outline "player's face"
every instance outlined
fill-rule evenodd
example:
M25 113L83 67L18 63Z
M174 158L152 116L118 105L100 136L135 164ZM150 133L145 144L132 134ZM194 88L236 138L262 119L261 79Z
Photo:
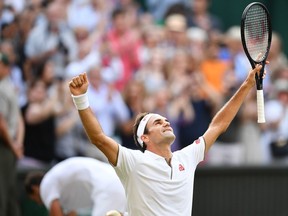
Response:
M171 145L175 139L175 135L174 134L173 129L170 125L170 123L167 118L157 114L154 114L149 120L147 124L148 134L149 141L152 143L158 144L167 144Z

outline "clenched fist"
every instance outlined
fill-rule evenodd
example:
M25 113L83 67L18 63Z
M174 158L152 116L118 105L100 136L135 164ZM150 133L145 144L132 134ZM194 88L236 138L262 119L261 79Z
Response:
M87 74L85 73L83 73L77 76L72 78L72 79L69 83L69 87L71 94L75 96L80 95L86 93L86 92L88 88L89 83L87 78Z

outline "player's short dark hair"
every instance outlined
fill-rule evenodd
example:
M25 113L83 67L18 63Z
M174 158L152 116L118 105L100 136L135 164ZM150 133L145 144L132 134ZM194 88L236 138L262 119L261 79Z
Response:
M137 139L137 130L141 121L144 117L145 116L150 113L146 112L143 112L145 113L139 113L136 117L135 122L133 128L133 135L134 141L137 147L143 152L146 150L147 146L143 141L143 146L141 146ZM148 132L146 127L145 126L144 133L145 134L149 133Z
M34 171L36 172L31 172L27 174L24 182L25 190L27 194L32 194L33 192L33 186L40 186L40 185L45 173L41 171L36 171L38 172Z

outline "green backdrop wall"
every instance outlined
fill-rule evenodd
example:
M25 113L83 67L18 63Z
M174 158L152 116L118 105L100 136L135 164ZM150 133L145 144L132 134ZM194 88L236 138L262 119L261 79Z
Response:
M256 166L206 167L200 167L196 168L194 189L193 212L193 216L288 216L288 207L287 203L288 197L288 175L287 166Z
M211 0L210 11L221 18L224 26L224 30L228 29L231 25L240 25L242 13L244 9L248 4L254 2L250 0ZM280 34L283 40L283 49L286 55L288 55L288 0L260 0L257 2L261 2L266 5L270 13L272 21L272 29Z

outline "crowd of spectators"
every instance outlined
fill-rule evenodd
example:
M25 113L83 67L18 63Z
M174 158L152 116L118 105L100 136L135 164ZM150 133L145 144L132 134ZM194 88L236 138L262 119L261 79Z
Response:
M86 156L106 160L102 153L90 144L84 132L68 91L67 81L80 73L87 72L91 84L88 90L91 108L99 120L106 134L118 140L120 144L132 148L136 148L132 135L132 127L136 114L143 111L155 112L168 117L175 131L177 138L172 148L176 150L184 147L203 134L216 111L228 100L246 76L250 66L242 48L239 26L232 26L227 31L223 29L223 20L209 12L209 0L169 0L163 1L101 0L24 0L7 1L3 0L0 4L0 15L1 35L0 52L9 58L10 76L18 95L18 105L22 112L25 128L22 153L19 157L19 167L45 167L74 156ZM270 63L266 68L268 72L264 85L267 124L257 124L256 91L252 91L229 128L217 141L206 158L204 164L219 165L268 164L288 161L288 63L281 45L281 36L274 31L269 59Z

